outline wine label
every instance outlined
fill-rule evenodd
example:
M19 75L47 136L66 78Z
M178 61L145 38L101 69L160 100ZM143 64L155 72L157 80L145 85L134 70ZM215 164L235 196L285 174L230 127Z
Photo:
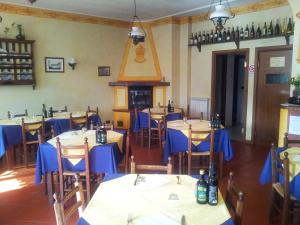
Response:
M211 204L216 204L218 203L217 196L217 191L218 191L216 186L209 186L208 202Z
M207 187L199 185L198 187L197 185L197 201L201 203L206 203L207 201Z

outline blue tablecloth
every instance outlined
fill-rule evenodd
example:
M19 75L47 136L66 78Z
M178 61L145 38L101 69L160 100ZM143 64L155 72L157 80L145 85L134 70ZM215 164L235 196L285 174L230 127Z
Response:
M0 125L0 159L5 153L5 149L10 146L17 145L22 143L22 133L21 126L19 125ZM69 130L70 126L69 119L67 118L63 119L54 118L47 120L45 123L45 128L46 132L51 130L51 126L53 126L55 134L58 135ZM93 124L101 123L101 118L97 115L93 115L88 118L89 124L93 121Z
M117 166L121 161L125 153L126 139L126 131L117 131L124 134L123 141L123 149L121 153L117 143L108 144L96 146L89 151L90 171L93 173L103 173L112 174L117 173ZM37 150L36 169L35 184L38 185L42 180L42 176L49 172L58 172L57 152L55 147L46 142L39 146L38 152ZM85 169L84 159L75 165L71 164L67 159L63 163L64 168L68 170L75 171L84 171Z
M140 131L143 128L148 128L148 120L149 114L146 112L138 112L137 118L135 121L133 131L136 132ZM166 115L166 122L169 121L177 120L182 119L182 114L180 113L170 113ZM151 127L157 127L157 123L155 120L151 120Z
M188 148L188 137L187 137L179 130L168 128L166 134L166 143L164 151L164 162L167 162L168 158L171 154L182 152L186 152ZM233 152L229 135L228 131L225 129L220 129L215 131L214 146L214 151L217 152L223 152L225 160L230 161L233 157ZM206 141L202 141L198 146L193 145L193 151L197 151L201 152L204 151L208 151L210 148L210 143Z
M270 151L265 162L260 178L260 183L263 185L267 184L272 182L272 164L271 153ZM294 177L290 182L289 187L290 192L293 196L299 200L300 200L300 173ZM284 148L278 148L277 151L278 154L284 150ZM279 179L282 181L283 181L283 179Z

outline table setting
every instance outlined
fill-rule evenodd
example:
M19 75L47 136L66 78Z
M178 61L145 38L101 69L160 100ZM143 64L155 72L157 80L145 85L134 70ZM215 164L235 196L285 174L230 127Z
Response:
M284 153L287 152L288 154L290 175L289 188L291 195L295 197L298 200L300 200L300 147L291 147L289 148L277 148L276 151L283 160L284 156ZM263 185L270 183L271 183L272 179L272 165L271 152L269 152L262 170L260 178L260 184Z
M173 175L151 174L130 174L103 183L99 186L93 197L85 209L77 225L95 225L100 224L115 225L119 224L136 225L157 225L159 224L170 225L233 225L231 218L220 192L219 193L219 203L215 206L197 204L195 194L195 186L198 179L185 175Z

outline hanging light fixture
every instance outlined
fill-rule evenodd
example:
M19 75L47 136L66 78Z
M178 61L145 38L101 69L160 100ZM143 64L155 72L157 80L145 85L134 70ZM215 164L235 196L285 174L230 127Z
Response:
M235 15L232 12L229 5L228 0L226 0L226 6L228 7L225 7L225 4L222 4L222 0L220 0L218 5L215 6L215 11L211 13L210 11L213 4L214 4L215 0L212 0L208 13L209 17L209 20L211 20L215 26L216 28L216 30L222 30L228 19L230 19L234 18Z
M132 38L134 46L135 45L136 45L140 42L144 42L146 35L146 33L144 29L143 28L141 21L137 15L136 12L136 0L134 0L134 14L131 28L128 34L129 37Z

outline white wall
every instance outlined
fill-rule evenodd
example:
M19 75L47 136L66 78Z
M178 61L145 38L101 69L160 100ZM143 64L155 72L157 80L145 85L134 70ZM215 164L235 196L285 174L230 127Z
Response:
M40 113L42 108L42 104L45 103L47 107L62 108L65 104L72 110L86 110L88 105L95 106L99 106L101 115L103 119L112 119L113 97L113 88L108 86L108 81L117 81L124 49L126 45L127 35L128 30L124 28L65 21L1 13L3 20L0 24L0 35L4 37L3 31L5 26L9 26L13 22L24 24L26 39L35 40L35 68L37 84L34 91L31 86L0 86L0 118L5 118L9 109L12 113L18 113L23 112L27 107L29 114ZM65 57L65 73L45 73L44 66L44 57ZM98 77L97 66L111 66L111 77ZM71 57L75 57L78 61L76 69L72 70L67 64L66 60ZM13 38L16 35L12 33L8 35Z

